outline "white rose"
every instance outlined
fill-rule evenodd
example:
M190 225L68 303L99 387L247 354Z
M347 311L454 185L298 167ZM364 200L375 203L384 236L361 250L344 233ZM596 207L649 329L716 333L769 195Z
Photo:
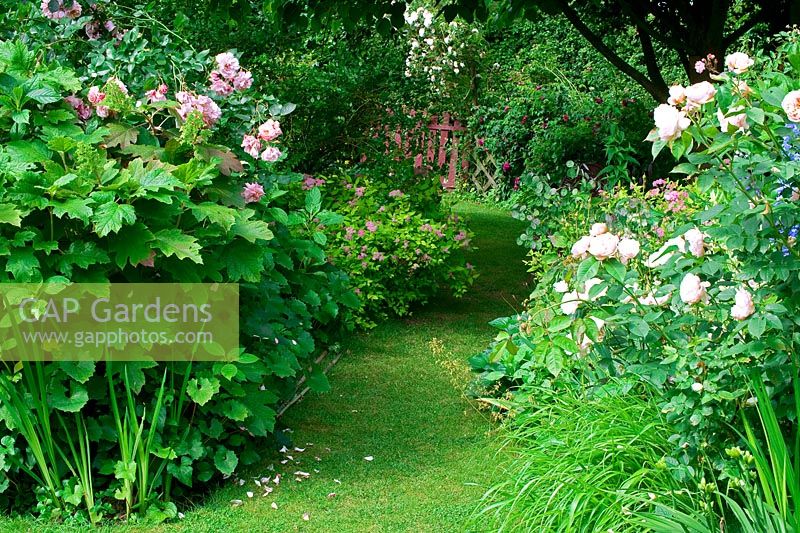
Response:
M631 259L635 258L640 252L640 245L638 241L628 238L624 238L619 243L617 249L620 260L624 263L626 263Z
M717 92L715 87L707 81L703 81L687 87L685 91L687 100L687 107L695 108L712 101Z
M696 228L692 228L683 235L688 244L688 248L691 254L696 257L703 257L705 252L704 247L704 234Z
M687 129L691 122L686 116L685 112L681 111L674 107L667 104L660 104L654 111L654 120L658 133L660 139L664 141L670 141L679 137L683 130Z
M553 290L554 288L555 292L562 293L568 292L569 288L567 283L563 280L556 282L553 286Z
M728 110L727 116L720 110L717 111L717 116L720 126L721 132L728 132L732 125L736 131L749 128L749 124L747 122L747 118L745 113L736 113L736 112L745 110L743 106L737 106Z
M566 292L562 297L562 301L560 307L562 312L566 315L571 315L577 312L581 300L577 291Z
M792 122L800 122L800 90L796 90L788 93L784 98L781 105L787 116Z
M744 320L753 314L755 310L751 294L745 289L741 288L737 290L735 297L735 303L731 309L731 316L736 320L740 321Z
M681 300L685 303L691 305L707 300L707 294L706 289L710 284L707 282L702 282L700 278L693 274L690 273L685 276L681 282L679 290Z
M592 225L590 232L590 236L597 236L608 232L607 224L603 223L596 223Z
M686 98L685 88L680 85L674 85L669 88L669 94L668 103L673 106L676 106L685 102Z
M754 60L744 53L740 52L736 52L726 56L725 63L729 70L730 70L737 74L741 74L748 70L754 63Z
M591 242L592 237L588 236L585 236L580 239L572 246L571 251L572 256L575 257L585 258L587 255L589 246Z
M619 237L610 233L605 233L603 234L592 237L589 244L588 253L595 257L596 259L601 261L611 257L616 253L617 246L619 242Z

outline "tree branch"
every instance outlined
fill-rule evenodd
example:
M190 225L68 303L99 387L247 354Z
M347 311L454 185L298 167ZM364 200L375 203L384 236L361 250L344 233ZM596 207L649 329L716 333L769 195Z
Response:
M761 22L766 22L762 15L764 11L760 11L759 13L751 17L732 32L723 38L722 41L723 48L726 50L756 25Z
M637 31L643 52L645 66L646 66L648 74L653 83L659 85L666 86L666 84L659 68L653 44L649 34L641 30Z
M641 86L658 101L663 102L668 98L668 89L662 78L660 82L651 80L630 64L624 60L613 50L604 43L601 37L592 31L583 21L579 15L567 0L558 0L562 12L567 19L588 42L615 67L628 76Z

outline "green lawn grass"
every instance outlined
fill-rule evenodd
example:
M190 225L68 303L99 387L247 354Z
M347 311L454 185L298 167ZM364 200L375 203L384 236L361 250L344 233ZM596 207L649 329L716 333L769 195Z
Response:
M311 473L310 479L297 483L289 474L268 498L250 481L243 487L228 484L186 512L183 521L158 527L158 531L303 532L459 532L485 489L493 469L496 441L488 434L492 424L461 394L468 377L465 360L486 345L493 333L487 322L498 316L515 313L527 293L524 251L513 243L523 226L498 209L462 202L456 211L467 218L478 248L469 259L481 273L475 285L463 299L440 296L407 318L387 321L371 331L343 341L344 355L329 375L333 391L322 395L311 394L285 414L284 422L293 429L294 444L306 451L292 454L298 464L280 465L276 458L248 471L252 476L269 475L268 464L288 474L299 470ZM0 522L0 529L44 531L43 527L30 528L30 521ZM230 504L232 498L245 501L237 508ZM251 500L245 493L251 489L256 494Z

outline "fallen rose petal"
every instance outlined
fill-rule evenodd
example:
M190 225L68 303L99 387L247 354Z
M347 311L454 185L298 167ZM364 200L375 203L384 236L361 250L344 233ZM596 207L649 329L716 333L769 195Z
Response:
M278 508L278 507L277 503L273 502L272 501L271 508L277 510Z
M374 460L373 456L368 456L364 457L364 460L369 461L367 462L372 461Z
M252 491L247 491L247 493L246 493L248 497L249 498L253 498L254 494Z
M302 515L302 519L305 521L306 521L310 520L310 516L309 513L305 513Z
M235 507L241 506L243 503L243 501L239 499L234 499L230 501L231 505Z
M328 500L329 499L332 499L336 497L336 493L332 492L327 495Z

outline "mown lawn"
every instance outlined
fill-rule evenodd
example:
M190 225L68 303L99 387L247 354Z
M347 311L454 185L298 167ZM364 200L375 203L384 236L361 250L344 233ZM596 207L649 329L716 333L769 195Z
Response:
M245 486L226 485L185 513L183 521L159 527L158 531L215 532L269 531L346 532L435 532L464 531L463 521L472 512L492 473L496 447L488 418L463 397L462 390L468 379L465 360L488 343L493 331L486 323L495 317L516 312L527 293L524 251L513 243L523 226L500 210L474 204L460 204L456 210L468 219L478 248L470 259L481 275L472 290L462 299L439 297L408 318L387 321L368 333L353 336L342 344L344 355L330 373L331 393L308 396L285 415L284 422L294 430L295 445L306 451L291 453L295 461L281 466L282 455L246 473L256 476L275 475L266 468L271 464L287 475L267 498L250 478ZM40 525L18 520L0 522L1 531L47 531ZM291 473L302 470L311 474L308 479L297 483ZM244 500L240 507L231 506L232 499ZM142 529L126 527L114 531Z

